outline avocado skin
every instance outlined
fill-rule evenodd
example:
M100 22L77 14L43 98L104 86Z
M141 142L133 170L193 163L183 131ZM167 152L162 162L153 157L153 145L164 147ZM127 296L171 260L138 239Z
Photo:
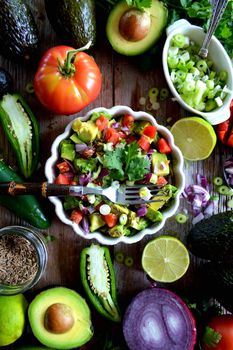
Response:
M227 212L216 214L207 219L202 220L193 227L189 233L187 238L188 246L189 250L195 255L201 258L209 260L220 261L233 261L233 212L228 210Z
M233 311L233 301L232 297L233 293L233 264L228 263L216 263L210 262L202 265L201 270L201 278L205 287L208 292L210 296L216 298L222 306L232 313Z
M45 7L48 18L52 26L58 35L64 40L75 48L79 48L87 44L91 39L93 47L96 40L96 28L95 5L95 0L45 0Z
M27 61L34 57L38 54L39 44L39 35L37 27L34 19L29 7L21 0L0 0L0 50L1 54L11 59Z

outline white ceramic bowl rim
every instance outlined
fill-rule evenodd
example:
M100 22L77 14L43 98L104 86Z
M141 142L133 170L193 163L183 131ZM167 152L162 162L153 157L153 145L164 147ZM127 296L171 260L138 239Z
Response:
M178 210L180 196L184 189L185 183L185 177L183 171L183 157L180 150L178 148L174 143L173 137L169 130L163 126L159 125L151 115L142 111L136 112L126 106L122 106L115 106L109 109L102 107L96 108L90 111L83 117L78 118L82 121L86 121L95 112L105 111L113 116L118 116L127 113L133 115L135 119L147 120L157 127L158 131L167 139L172 148L173 160L174 164L173 165L174 175L178 189L178 191L173 203L170 207L163 211L163 219L161 222L143 230L130 237L124 236L116 238L105 236L99 232L95 232L87 234L82 230L80 226L70 220L63 209L62 201L57 197L49 197L50 201L55 205L55 212L62 222L72 227L77 234L86 239L96 239L99 243L107 245L114 245L120 242L128 243L129 244L138 242L146 235L150 235L159 231L164 225L166 220L174 214ZM71 127L74 121L73 119L67 126L64 132L55 139L52 145L50 158L47 161L45 167L45 174L48 182L53 183L55 178L55 165L59 157L58 147L61 141L70 135Z
M191 24L186 20L182 19L175 22L174 24L167 28L167 38L164 45L162 57L164 73L168 84L170 89L177 100L185 109L193 113L201 116L207 120L210 124L215 125L220 123L226 120L230 117L230 111L229 107L233 97L233 74L232 63L227 53L222 45L218 39L214 36L212 36L210 47L212 43L215 47L216 53L216 58L224 60L224 65L225 69L228 73L228 81L227 83L228 87L232 92L226 96L223 102L222 106L210 112L202 112L195 109L188 105L180 96L173 84L170 77L169 69L167 63L167 56L168 50L170 46L170 42L172 38L175 34L180 33L186 34L190 36L190 32L201 34L203 38L205 34L203 28ZM222 55L218 55L219 52ZM213 58L214 64L215 62Z

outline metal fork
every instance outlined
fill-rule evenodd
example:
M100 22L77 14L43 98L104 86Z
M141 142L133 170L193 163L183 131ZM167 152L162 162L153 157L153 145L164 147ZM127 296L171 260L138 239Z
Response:
M121 186L118 188L111 187L105 188L97 187L93 187L74 185L66 185L54 184L45 182L41 183L17 183L13 181L6 183L0 183L0 195L10 195L14 196L19 195L35 194L39 194L44 197L55 196L81 196L93 194L100 195L106 198L112 202L126 205L143 204L151 202L164 202L164 197L167 191L163 190L163 185L145 185L125 186ZM152 195L151 199L145 200L140 197L139 190L144 187L147 187Z
M201 48L198 54L199 54L200 57L205 58L207 57L208 53L208 49L210 42L212 36L227 6L228 0L216 0L212 2L213 8L212 15L209 24L208 29L206 34Z

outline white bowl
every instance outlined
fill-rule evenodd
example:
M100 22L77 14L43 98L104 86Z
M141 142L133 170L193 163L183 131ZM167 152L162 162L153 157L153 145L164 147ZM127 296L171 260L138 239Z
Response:
M129 244L137 242L142 239L146 234L151 235L159 231L164 225L167 219L173 215L176 211L178 209L180 196L184 189L185 179L183 171L183 158L180 150L175 146L173 137L169 130L163 126L159 125L152 116L145 112L134 112L131 108L124 106L115 106L110 109L102 108L96 108L88 112L85 116L80 118L80 120L85 121L95 112L105 111L113 116L118 116L127 113L133 115L136 120L147 120L151 122L151 124L155 125L160 134L164 136L168 141L172 149L174 179L174 183L178 188L178 192L173 202L169 208L163 210L163 220L159 223L145 229L130 237L122 236L118 238L108 237L99 232L85 233L79 225L71 221L63 208L62 201L57 197L49 197L50 201L55 205L55 211L60 220L66 224L72 227L77 234L86 239L96 239L99 243L107 245L114 245L120 242L128 243ZM56 138L52 145L51 152L51 156L47 161L45 167L45 172L48 182L53 183L55 179L56 175L55 169L57 161L59 157L59 152L58 150L60 142L71 134L71 128L74 121L71 121L66 127L64 132Z
M227 53L222 45L218 39L214 36L212 37L209 48L209 52L208 57L213 61L217 71L225 70L228 73L227 86L232 92L226 96L223 102L222 106L210 112L202 112L195 109L191 107L186 103L182 99L174 86L171 80L168 66L167 61L168 51L172 37L176 34L180 33L186 35L194 41L201 46L202 45L205 34L202 28L197 26L192 25L186 20L182 19L175 22L174 24L167 28L167 38L163 49L163 53L162 58L164 74L170 89L172 93L183 108L193 113L201 116L207 120L210 124L215 125L220 123L226 120L230 117L230 104L233 97L233 73L232 64L230 59Z

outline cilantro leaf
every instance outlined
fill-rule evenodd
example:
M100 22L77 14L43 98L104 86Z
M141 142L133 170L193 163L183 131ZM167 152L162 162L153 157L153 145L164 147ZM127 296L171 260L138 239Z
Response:
M138 156L130 161L127 171L128 179L131 181L135 181L140 180L143 178L146 173L148 173L150 165L150 162L148 158L142 156Z
M218 344L222 337L222 335L221 334L217 332L213 329L207 326L206 326L202 341L203 341L204 345L205 344L209 347L214 347Z
M150 8L152 4L152 0L126 0L126 1L129 7L130 6L135 7L141 10L143 10L145 8Z
M114 179L118 180L123 178L124 176L124 174L123 167L122 167L125 154L124 148L122 146L120 147L116 146L116 148L112 151L106 151L106 152L103 158L103 165L108 169L112 170L110 173L111 178Z

